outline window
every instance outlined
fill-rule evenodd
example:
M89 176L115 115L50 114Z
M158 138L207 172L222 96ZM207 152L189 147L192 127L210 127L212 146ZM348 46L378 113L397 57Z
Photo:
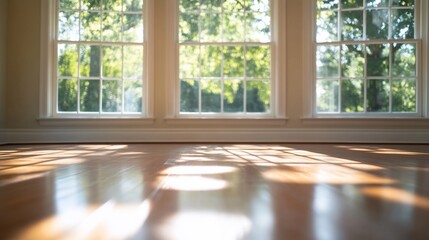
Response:
M56 66L53 85L55 96L52 101L54 106L54 116L64 116L69 115L73 116L108 115L134 115L145 114L147 79L145 60L145 53L146 47L144 21L145 17L143 0L59 0L56 7L57 25L55 44Z
M419 113L418 104L418 90L420 86L418 68L420 47L417 12L417 1L411 0L317 0L316 29L316 46L315 50L316 74L315 86L316 90L316 114L415 114Z
M271 9L269 0L180 0L178 6L179 13L178 20L178 53L179 57L178 88L180 101L178 102L180 114L218 114L222 115L235 114L268 114L272 112L272 58Z

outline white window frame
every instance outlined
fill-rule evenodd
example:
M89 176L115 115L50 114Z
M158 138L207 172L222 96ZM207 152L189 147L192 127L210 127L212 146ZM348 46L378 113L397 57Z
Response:
M48 119L70 119L115 118L130 119L132 118L153 119L154 77L154 49L153 45L154 33L153 21L154 17L154 0L144 0L144 11L143 16L144 20L144 40L143 44L144 50L143 75L143 98L142 113L131 114L111 113L58 113L57 110L57 55L57 42L56 38L57 30L57 22L58 0L42 0L41 3L41 54L40 91L39 120ZM92 43L96 45L103 45L103 41L99 42L85 42L85 44Z
M267 113L180 113L180 92L179 69L179 48L180 44L178 39L179 21L179 0L168 0L167 5L168 20L167 35L168 42L166 50L169 71L167 77L167 85L166 89L167 103L166 107L167 111L166 115L167 119L193 118L200 119L208 118L227 119L258 119L285 118L286 114L286 75L285 71L286 67L286 18L285 13L286 1L282 0L271 0L270 6L271 16L271 42L262 45L271 45L271 101L270 105L271 111ZM229 43L216 43L219 45L232 45ZM243 45L249 45L249 43L243 43ZM232 44L242 44L233 42Z
M316 40L316 15L317 13L316 0L308 0L304 2L303 13L303 22L304 26L303 37L304 41L303 54L304 59L303 70L304 83L303 84L303 118L332 118L336 119L341 118L416 118L429 117L429 100L428 96L429 92L428 76L429 72L428 67L428 50L428 44L429 34L427 29L429 25L428 21L429 7L427 1L423 0L416 0L415 8L416 17L415 28L415 39L401 40L367 40L352 42L354 41L338 41L340 47L344 43L362 44L381 43L404 42L411 42L416 43L417 48L416 55L416 81L417 86L416 97L416 113L384 113L373 112L351 113L321 113L317 112L316 85L316 48L318 44Z

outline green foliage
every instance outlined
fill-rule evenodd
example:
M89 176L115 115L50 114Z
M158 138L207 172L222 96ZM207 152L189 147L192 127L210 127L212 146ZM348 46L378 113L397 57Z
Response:
M220 112L221 110L221 94L222 90L221 81L219 80L202 80L201 82L200 80L201 94L201 111L204 112Z
M324 42L337 41L338 39L338 12L330 11L321 11L317 12L317 35L316 37L318 42Z
M63 112L76 112L77 110L77 94L78 90L77 89L78 83L77 79L60 79L58 82L58 111Z
M58 47L58 75L60 76L64 76L77 77L78 75L78 52L77 45L73 44L59 44Z
M364 110L364 81L359 79L360 80L345 80L341 81L341 97L342 101L341 106L341 111L344 112L363 112Z
M98 80L80 80L80 111L85 112L98 112L99 110L99 106L100 88L99 90L100 85L100 81Z
M224 111L227 112L241 112L245 111L243 110L244 104L243 106L244 100L243 81L239 80L226 80L228 81L224 81Z
M270 78L271 74L271 52L269 46L248 46L246 53L246 76L250 78Z
M342 40L358 40L363 39L363 11L344 11L341 16L342 18Z
M319 46L317 49L317 77L324 77L322 78L331 77L338 77L339 75L339 55L340 47L338 46Z
M247 97L246 106L247 112L269 112L270 108L270 100L271 92L270 83L266 81L254 80L251 81L247 81L246 84L246 99Z
M368 80L367 93L367 111L370 112L389 112L389 94L390 96L389 87L389 81L387 80Z
M115 80L103 80L102 83L102 111L105 112L119 112L121 111L122 101L122 86L121 81Z
M343 45L341 48L341 76L344 77L364 77L365 59L363 49L363 45Z
M199 84L197 81L193 80L182 80L181 83L181 88L180 107L180 111L183 112L198 112L199 110L199 93L198 95L199 88Z
M358 8L363 6L363 0L341 0L341 6L343 9L348 8Z
M317 8L321 10L325 10L336 9L338 8L338 0L317 0Z
M317 111L320 112L338 112L339 108L338 106L339 104L338 94L339 88L338 80L318 80L316 85L317 99Z
M392 112L417 112L416 105L416 81L413 79L409 80L392 80Z
M127 112L142 112L142 93L143 89L141 80L125 80L124 83L124 111Z
M390 56L389 44L370 44L372 45L367 45L366 49L367 53L367 76L376 77L385 76L389 76L389 54Z
M121 78L122 76L122 47L114 46L103 46L102 49L103 58L102 63L102 73L104 77L113 78Z

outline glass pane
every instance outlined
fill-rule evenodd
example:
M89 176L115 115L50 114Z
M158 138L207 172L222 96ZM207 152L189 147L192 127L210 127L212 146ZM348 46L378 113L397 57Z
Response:
M62 11L59 13L58 28L59 40L63 40L78 41L79 39L79 12L71 11Z
M78 76L78 52L77 45L71 44L58 44L58 75L61 76Z
M341 110L343 112L363 112L364 110L364 81L362 80L345 80L341 81L341 97L342 101Z
M77 98L78 88L77 90L78 83L77 79L60 79L58 83L58 111L63 112L76 112L77 110Z
M115 78L121 78L122 76L122 47L115 46L112 46L108 47L103 47L102 50L103 58L102 67L103 75L104 77Z
M270 81L253 80L249 80L251 81L246 81L246 106L247 112L255 112L266 113L270 112L270 102L271 90Z
M96 10L100 9L100 6L101 0L81 0L82 5L81 6L82 9L85 10Z
M102 33L102 39L105 41L120 41L121 39L121 14L119 13L109 12L111 13L105 13L103 14L102 27L103 32Z
M117 80L103 80L102 83L102 111L105 112L121 112L122 104L122 86L121 81Z
M202 46L201 49L201 60L200 64L201 70L201 76L204 77L219 77L221 76L222 54L222 47L218 46Z
M89 12L83 11L81 14L81 34L80 36L81 40L86 41L99 41L101 36L100 29L101 20L101 16L99 12Z
M88 45L81 45L80 48L80 76L87 77L99 77L100 75L100 46Z
M204 80L200 82L201 86L201 104L202 112L220 112L221 110L221 93L222 89L221 82L220 80Z
M180 12L198 11L200 6L199 0L180 0L179 6Z
M321 10L330 10L337 9L338 7L338 0L317 0L317 8Z
M373 44L371 45L367 45L366 49L367 53L367 76L389 76L389 44Z
M124 78L141 79L143 78L143 46L124 46Z
M80 111L83 112L99 112L99 103L100 81L98 80L80 80Z
M123 0L124 10L125 11L142 11L143 7L143 0Z
M270 78L271 74L271 51L269 46L246 46L246 76L254 78Z
M195 42L199 41L199 32L198 14L180 14L179 27L179 41L182 42Z
M122 11L122 5L121 1L123 0L103 0L103 9L105 10Z
M224 47L224 76L227 77L244 77L244 47L240 46L227 46L229 47Z
M319 80L318 79L316 88L317 102L317 112L338 112L339 110L339 98L338 100L339 92L339 85L338 80Z
M242 13L229 13L231 14L226 14L224 15L223 28L223 35L224 41L228 41L243 42L245 38L244 35L245 23L244 14Z
M143 27L143 15L141 14L124 14L123 19L123 41L126 42L143 42L143 34L144 36Z
M72 10L73 9L79 9L79 0L61 0L59 1L60 3L60 9Z
M224 83L224 100L223 98L224 106L224 112L243 112L243 108L244 106L243 104L244 100L243 81L241 80L225 80Z
M325 42L338 41L338 12L330 11L320 11L322 12L317 12L317 33L316 38L317 42Z
M182 80L181 83L181 88L180 107L180 111L183 112L199 112L199 82L194 80Z
M409 7L413 7L415 3L414 4L414 0L392 0L392 6L400 6Z
M416 112L416 81L413 79L401 80L392 80L392 112Z
M339 75L339 55L340 47L338 46L318 46L317 49L317 77L321 78L322 77L338 77Z
M192 78L199 77L199 69L200 65L199 63L200 47L198 46L180 46L180 51L179 55L180 61L180 77L183 78Z
M342 12L342 40L362 40L363 38L363 11L346 11Z
M142 112L142 81L140 80L126 80L123 82L124 86L124 112Z
M389 112L389 80L368 80L367 93L367 111L370 112Z
M248 41L263 42L270 42L271 38L270 33L270 16L269 12L264 13L248 12L246 14L246 40Z
M389 11L387 10L367 10L367 39L388 39L389 19Z
M348 8L356 8L363 7L363 0L341 0L341 6L343 9Z
M415 26L414 17L414 9L395 9L397 10L392 10L392 37L395 39L414 39L414 30Z
M200 22L201 32L200 37L202 42L212 42L221 41L221 31L222 21L221 14L213 13L204 13L200 15Z
M201 6L201 10L216 11L221 11L221 0L200 0Z
M369 7L385 7L389 6L389 0L366 0L366 6Z
M341 76L344 77L363 77L364 75L365 58L364 57L363 45L344 45L342 46L341 59Z
M270 10L270 1L268 0L245 0L246 9L249 9L249 7L251 11L260 12L269 12Z
M224 12L235 12L242 11L247 8L245 8L245 4L246 0L223 0L223 5L222 5Z
M409 43L399 44L401 43L395 43L392 47L393 56L392 69L392 76L397 77L412 77L416 76L416 45Z

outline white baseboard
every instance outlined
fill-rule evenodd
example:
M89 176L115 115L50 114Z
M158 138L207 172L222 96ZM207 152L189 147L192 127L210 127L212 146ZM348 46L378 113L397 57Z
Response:
M138 130L134 129L84 129L62 130L55 129L41 130L7 129L9 130L0 130L1 137L0 142L11 143L73 143L110 142L193 142L246 142L250 143L255 142L269 142L324 143L388 143L429 143L429 130L421 130L385 129L381 130L365 129L339 129L335 130L325 129L230 129L145 129Z

